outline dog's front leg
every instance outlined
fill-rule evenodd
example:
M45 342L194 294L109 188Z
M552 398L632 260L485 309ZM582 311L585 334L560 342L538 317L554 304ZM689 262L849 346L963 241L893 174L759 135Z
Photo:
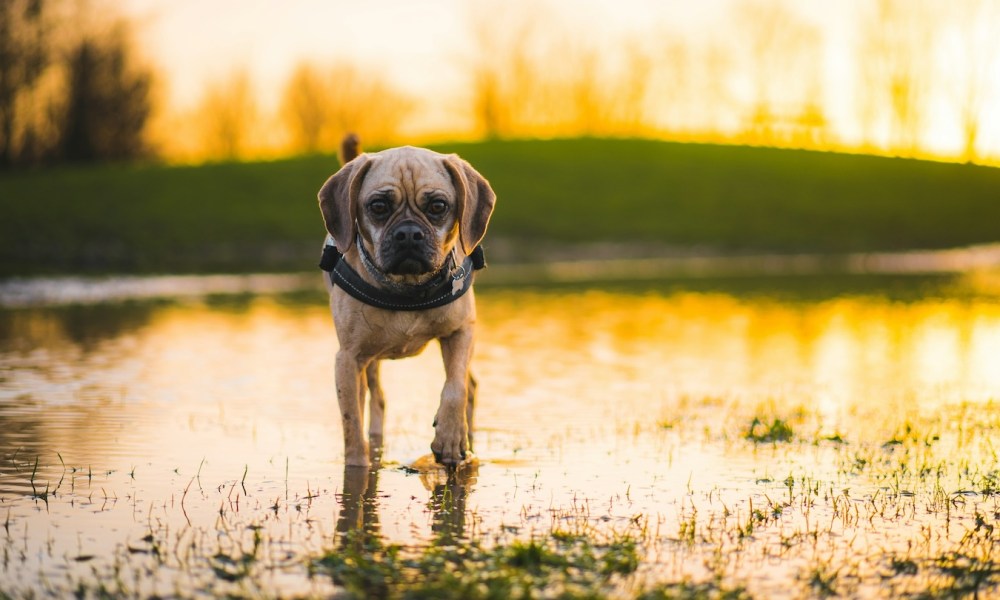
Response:
M441 402L434 422L435 434L431 447L437 461L446 465L456 465L465 459L468 446L468 425L466 409L468 400L469 370L473 346L473 331L471 326L467 326L448 337L440 339L446 379L441 398Z
M342 350L337 352L336 363L336 384L338 401L341 412L345 451L345 461L347 465L356 466L370 466L367 443L364 437L361 408L363 399L361 395L363 390L361 378L363 374L363 369L356 356L349 352Z

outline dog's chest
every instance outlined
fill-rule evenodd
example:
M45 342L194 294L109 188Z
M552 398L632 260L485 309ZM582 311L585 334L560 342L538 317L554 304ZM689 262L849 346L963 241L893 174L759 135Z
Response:
M384 335L382 342L383 348L380 353L384 358L401 358L411 356L421 352L431 339L438 337L437 333L438 329L429 326L426 320L403 314L396 318L388 320L383 329Z
M379 311L378 316L368 320L369 329L363 340L358 340L362 348L362 354L381 359L392 359L409 357L420 353L431 340L447 336L460 326L447 317L447 312L443 312L440 316L445 318L430 318L425 314L410 312L389 312Z

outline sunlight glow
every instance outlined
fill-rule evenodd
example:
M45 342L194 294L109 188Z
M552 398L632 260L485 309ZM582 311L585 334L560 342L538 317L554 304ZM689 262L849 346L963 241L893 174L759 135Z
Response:
M969 551L969 533L995 499L1000 308L994 295L892 300L875 292L813 300L706 291L591 291L486 288L478 298L475 451L479 464L467 475L435 477L428 447L444 374L435 344L417 358L388 362L381 373L389 400L381 468L370 472L344 467L333 367L337 339L324 302L246 296L82 306L30 307L4 312L0 329L0 494L5 502L10 560L0 571L8 586L72 596L82 578L99 578L128 563L129 592L150 596L190 589L216 598L232 583L212 569L229 561L260 562L259 595L335 596L338 581L316 576L311 559L352 529L366 528L388 547L446 546L453 539L535 539L544 532L649 531L638 545L649 575L696 581L720 575L753 585L755 598L810 596L802 575L818 545L874 570L857 584L862 596L884 594L886 554L919 561ZM711 564L720 556L736 557L722 572ZM928 586L919 578L903 580L914 590ZM994 545L975 550L992 561ZM768 427L790 437L768 437Z
M433 0L416 4L399 0L369 4L342 1L300 0L285 2L128 0L124 7L140 27L139 39L166 79L166 108L158 127L161 142L173 158L193 158L206 153L199 140L199 107L208 88L222 86L234 71L248 75L257 100L245 126L252 141L239 151L245 155L279 155L297 151L282 129L281 103L289 77L297 65L354 65L364 79L400 95L395 114L406 117L394 131L360 133L373 143L454 138L598 135L631 136L882 153L955 160L996 161L1000 155L1000 121L986 109L1000 97L1000 7L989 0L963 0L945 5L934 0L816 3L775 0L715 0L696 4L647 0L511 2ZM358 128L342 115L339 128ZM333 85L354 86L342 78Z

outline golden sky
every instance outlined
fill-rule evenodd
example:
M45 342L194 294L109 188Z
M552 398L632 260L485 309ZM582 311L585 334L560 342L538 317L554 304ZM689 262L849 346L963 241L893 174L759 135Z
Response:
M176 107L195 105L207 81L224 75L234 68L249 68L265 106L276 104L282 83L296 63L306 60L320 63L343 59L361 62L389 77L407 91L422 96L465 85L463 58L471 53L475 44L474 33L469 30L469 3L462 0L380 0L376 2L340 0L125 0L126 11L139 23L140 39L152 59L167 73L169 98ZM550 27L569 25L581 35L597 37L640 30L654 20L688 30L705 26L714 14L724 11L730 0L703 0L690 7L686 3L643 0L561 0L535 3L546 6L549 14L558 14L559 21ZM531 2L497 2L497 7L530 6Z
M840 147L878 144L885 133L866 133L857 113L859 53L863 54L861 16L875 10L880 0L840 0L831 3L800 0L548 0L540 1L382 0L375 2L330 0L123 0L121 6L137 26L138 37L149 57L164 71L169 104L175 111L196 106L206 85L240 68L249 72L262 108L272 109L278 105L283 85L295 65L307 60L319 64L348 59L388 79L421 102L421 110L409 121L407 133L418 136L438 131L461 132L469 127L468 118L454 108L468 85L470 65L479 41L471 25L473 13L495 10L498 29L508 22L507 14L522 11L536 28L615 53L636 39L650 47L666 39L684 40L707 54L709 45L726 49L728 62L739 61L747 51L739 46L745 29L741 9L748 5L782 5L822 41L811 70L818 73L815 93ZM954 99L955 71L963 36L951 30L950 18L929 25L940 35L928 68L940 73L925 92L920 144L924 151L947 157L961 153L963 142ZM982 154L1000 158L1000 118L985 109L978 146ZM736 100L751 87L750 77L729 73L722 84ZM1000 59L989 56L989 98L1000 101ZM936 6L936 20L953 5L1000 4L994 0L955 0L950 4L936 0L913 0ZM714 128L725 132L736 126L737 117L715 116ZM988 53L1000 53L1000 46L986 42ZM694 117L690 118L692 130L704 126ZM990 24L984 36L999 32Z

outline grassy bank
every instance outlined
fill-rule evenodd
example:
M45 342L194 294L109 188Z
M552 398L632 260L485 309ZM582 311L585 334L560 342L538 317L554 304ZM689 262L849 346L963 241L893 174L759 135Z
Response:
M628 140L583 139L452 144L435 149L461 154L490 179L500 198L489 236L496 241L627 242L730 251L803 252L824 253L950 247L998 241L1000 168L801 151ZM259 163L209 165L196 167L120 166L0 173L0 275L69 272L169 272L252 271L312 268L323 231L315 199L317 188L338 165L332 155Z

